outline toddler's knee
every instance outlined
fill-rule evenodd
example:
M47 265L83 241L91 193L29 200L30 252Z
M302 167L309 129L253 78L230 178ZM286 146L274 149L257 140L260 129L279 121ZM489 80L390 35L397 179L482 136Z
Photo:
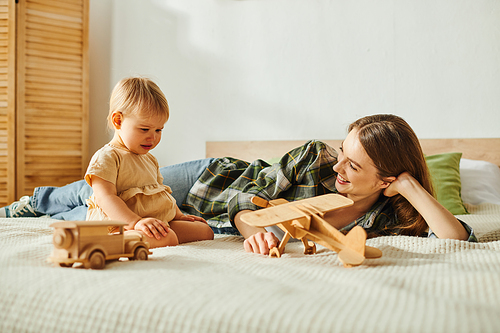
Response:
M212 229L209 225L205 225L205 231L204 229L205 235L204 241L205 240L213 240L214 238L214 233Z
M171 229L169 229L167 235L164 237L161 238L165 238L165 245L162 246L174 246L179 245L179 242L177 234Z
M150 244L150 249L154 248L170 246L175 246L179 244L179 241L177 236L175 232L171 229L169 229L167 234L166 236L162 236L159 240L154 237L150 237L146 236L148 241Z

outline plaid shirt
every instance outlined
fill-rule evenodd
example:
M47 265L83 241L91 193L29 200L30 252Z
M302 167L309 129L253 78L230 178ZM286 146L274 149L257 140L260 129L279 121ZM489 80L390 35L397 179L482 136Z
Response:
M253 196L258 196L267 200L283 198L289 201L293 201L329 193L338 193L335 187L336 175L332 168L337 162L337 152L331 147L320 141L309 141L303 145L290 151L281 158L279 162L271 165L261 160L257 160L251 163L228 157L215 159L203 173L191 189L182 207L186 213L204 217L216 233L238 234L237 230L232 223L236 214L242 210L255 210L259 208L250 201ZM392 207L388 202L388 198L382 195L379 199L366 214L341 230L347 231L360 224L367 232L382 236L395 234L389 230L397 225L397 218ZM469 241L475 239L472 229L463 223L470 235ZM435 237L431 230L427 236Z

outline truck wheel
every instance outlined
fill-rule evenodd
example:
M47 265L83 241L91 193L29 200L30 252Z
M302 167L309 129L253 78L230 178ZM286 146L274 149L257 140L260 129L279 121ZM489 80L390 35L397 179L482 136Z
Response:
M105 257L103 253L99 251L96 251L91 254L87 263L86 268L97 269L102 269L104 268L106 263L105 261Z
M133 260L148 260L148 254L149 254L147 250L143 247L138 247L135 251L134 255Z

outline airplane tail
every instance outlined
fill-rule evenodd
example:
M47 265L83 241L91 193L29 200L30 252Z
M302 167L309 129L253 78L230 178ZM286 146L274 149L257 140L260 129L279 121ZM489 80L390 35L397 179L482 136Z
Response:
M345 244L350 244L349 247L358 253L364 256L365 254L365 245L367 237L367 234L365 230L360 226L356 226L350 231L349 231L345 237Z

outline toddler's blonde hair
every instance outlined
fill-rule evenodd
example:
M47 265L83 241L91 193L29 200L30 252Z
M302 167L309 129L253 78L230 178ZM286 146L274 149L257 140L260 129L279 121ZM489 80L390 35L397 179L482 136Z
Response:
M116 84L112 92L110 100L110 107L108 117L108 125L110 129L114 129L112 115L116 112L121 112L124 118L130 115L134 115L165 116L167 121L169 117L169 108L167 100L160 88L150 79L142 77L129 77L123 79Z

